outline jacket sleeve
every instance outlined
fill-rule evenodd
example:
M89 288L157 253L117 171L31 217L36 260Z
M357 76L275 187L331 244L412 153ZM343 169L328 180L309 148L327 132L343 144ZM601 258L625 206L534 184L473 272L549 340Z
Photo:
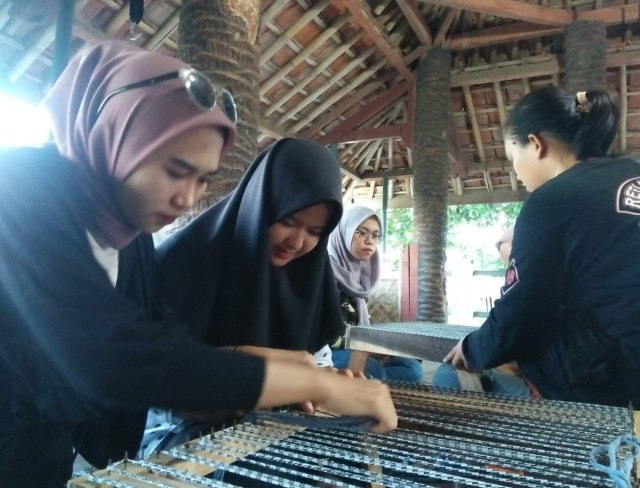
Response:
M516 223L512 251L509 265L505 275L505 283L501 290L502 296L496 302L487 319L480 328L467 336L463 342L463 351L469 366L475 369L485 369L516 360L523 360L538 353L557 334L554 325L561 310L566 273L563 246L565 226L561 220L565 217L560 196L554 196L542 188L528 196Z
M6 386L4 400L0 399L1 421L16 422L15 412L30 412L34 415L54 416L59 421L82 421L105 411L147 408L151 406L191 410L252 409L259 397L264 377L264 364L262 359L215 349L193 340L185 327L149 320L142 309L113 288L106 274L94 258L88 242L79 189L68 184L70 176L46 171L29 170L28 166L9 161L1 166L3 173L0 184L0 330L3 340L0 344L0 383Z

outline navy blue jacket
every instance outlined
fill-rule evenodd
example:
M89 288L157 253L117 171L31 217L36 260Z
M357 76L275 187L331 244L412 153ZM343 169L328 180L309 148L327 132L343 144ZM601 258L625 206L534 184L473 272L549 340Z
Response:
M469 365L475 369L484 369L516 360L524 374L546 398L593 403L640 407L640 258L640 164L630 159L603 158L579 163L536 189L526 200L515 226L513 247L502 296L483 325L464 340L463 351Z

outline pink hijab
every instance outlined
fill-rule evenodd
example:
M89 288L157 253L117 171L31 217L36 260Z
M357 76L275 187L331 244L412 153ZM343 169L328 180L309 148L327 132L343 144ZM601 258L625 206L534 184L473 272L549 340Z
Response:
M152 53L126 42L108 41L89 48L70 62L43 101L44 108L48 111L55 144L62 155L83 169L83 187L92 206L94 222L97 230L113 248L122 249L139 234L139 229L133 228L127 223L116 203L114 191L140 164L146 157L174 138L190 130L209 126L222 129L225 139L222 156L231 149L235 141L235 127L218 107L208 112L197 107L191 100L179 79L163 81L154 85L125 91L116 95L107 102L98 118L94 121L97 108L108 93L126 85L188 66L183 61L158 53Z

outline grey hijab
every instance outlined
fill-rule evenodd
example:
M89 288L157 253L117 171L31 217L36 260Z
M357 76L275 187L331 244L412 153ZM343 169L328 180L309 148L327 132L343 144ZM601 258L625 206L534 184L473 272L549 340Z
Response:
M356 206L346 210L338 226L331 234L329 238L328 248L331 265L335 276L341 288L356 302L359 325L369 325L369 315L366 301L374 290L379 280L380 262L380 254L377 250L368 261L359 261L351 252L351 244L356 229L366 220L373 217L380 221L377 215L372 209L362 206Z

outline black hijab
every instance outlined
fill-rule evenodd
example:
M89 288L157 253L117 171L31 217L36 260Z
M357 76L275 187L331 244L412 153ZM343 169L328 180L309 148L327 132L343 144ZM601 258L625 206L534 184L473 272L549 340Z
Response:
M330 151L313 141L292 138L281 140L264 150L251 165L235 190L167 239L158 248L161 295L169 310L192 329L197 337L217 346L253 345L315 352L344 332L334 277L326 250L328 237L342 216L341 179L338 163ZM270 265L268 251L268 229L270 225L303 209L322 202L328 203L333 210L316 248L279 269Z

